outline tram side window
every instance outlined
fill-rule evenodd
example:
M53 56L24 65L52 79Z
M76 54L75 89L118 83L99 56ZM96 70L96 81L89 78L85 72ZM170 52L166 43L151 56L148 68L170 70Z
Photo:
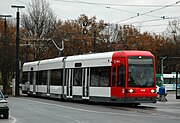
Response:
M42 85L46 85L47 83L47 71L42 71Z
M30 73L30 85L33 85L33 80L34 72L32 70Z
M52 70L51 73L51 85L58 85L62 86L62 70L58 69L59 70Z
M38 74L37 79L38 77L37 81L38 85L46 85L47 83L47 71L39 71Z
M91 75L90 73L91 77L91 82L90 80L91 84L89 85L96 87L109 87L109 79L110 71L110 67L100 67L96 68L91 68Z
M164 84L171 84L176 83L176 78L164 78Z
M36 80L37 85L41 85L42 81L42 72L40 71L38 71L36 75L36 78L37 82Z
M24 83L28 82L28 72L23 72L22 79L22 84L26 84Z
M119 66L118 69L118 75L119 73L118 77L118 81L117 85L120 86L125 86L125 67L123 66Z
M100 86L103 87L109 87L110 85L109 81L110 82L109 78L110 80L110 67L105 67L101 69L100 83Z
M74 69L74 76L73 74L74 78L73 77L74 82L73 85L76 86L82 86L82 69L80 68L76 68L78 69Z

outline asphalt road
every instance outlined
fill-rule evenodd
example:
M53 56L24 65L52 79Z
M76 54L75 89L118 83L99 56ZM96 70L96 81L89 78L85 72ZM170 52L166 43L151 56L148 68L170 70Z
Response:
M108 123L163 123L180 123L180 100L176 100L174 94L168 94L167 99L169 100L166 102L158 102L155 104L143 104L137 107L133 107L123 106L111 104L94 104L96 103L89 104L85 103L67 102L51 100L35 98L27 97L9 97L8 99L10 107L10 119L4 119L0 118L0 123L101 123L99 122Z

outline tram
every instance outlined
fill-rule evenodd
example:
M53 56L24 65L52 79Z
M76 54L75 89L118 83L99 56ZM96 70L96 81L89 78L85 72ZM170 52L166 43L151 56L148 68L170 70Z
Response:
M155 62L155 58L150 52L146 51L113 51L115 52L110 52L89 54L72 56L54 58L52 59L42 60L24 63L23 66L22 89L23 93L30 95L49 97L62 99L69 100L83 100L97 102L127 103L131 104L150 103L156 103L156 83Z
M156 84L159 86L161 86L162 83L165 87L167 91L175 91L176 89L176 73L174 72L170 74L156 74ZM180 74L178 74L178 81L180 81ZM179 88L179 85L178 86Z

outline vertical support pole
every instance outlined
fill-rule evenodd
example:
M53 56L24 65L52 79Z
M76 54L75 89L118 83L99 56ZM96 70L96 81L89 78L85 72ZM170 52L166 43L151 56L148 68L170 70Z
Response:
M16 75L15 84L16 82L15 87L15 95L18 96L19 96L19 82L20 78L19 65L19 10L16 12L17 16L16 14L17 19L16 28Z
M66 60L65 62L66 58L65 56L62 60L63 64L63 77L62 90L62 99L65 99L65 87L64 89L65 85L65 82L66 78L65 80L66 76L66 72L65 68L66 64L65 66Z
M15 87L15 95L18 96L19 96L19 90L20 76L20 68L19 65L20 67L19 62L19 41L20 43L19 39L20 41L19 34L19 18L20 20L19 15L19 9L21 8L25 8L25 6L21 6L14 5L10 6L13 8L17 8L16 17L17 17L16 20L17 18L16 27L16 72Z
M167 57L162 57L161 62L161 72L162 76L163 78L164 71L164 60L168 57L166 56ZM161 84L164 84L164 80L162 77L163 80L162 81L163 83Z
M178 97L178 88L177 87L179 82L178 81L178 71L176 69L176 100Z

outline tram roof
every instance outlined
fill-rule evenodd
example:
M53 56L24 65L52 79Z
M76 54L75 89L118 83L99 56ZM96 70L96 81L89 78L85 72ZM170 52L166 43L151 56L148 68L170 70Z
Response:
M148 51L142 51L134 50L131 50L127 51L120 51L114 52L113 57L122 57L135 56L154 56Z
M115 57L121 57L134 56L138 56L142 55L147 56L154 56L148 51L142 51L134 50L131 50L127 51L118 51L108 52L100 53L86 54L82 55L68 56L66 60L66 61L71 60L71 61L75 60L73 61L78 60L84 60L95 59L110 58L114 56Z
M62 61L63 57L59 57L57 58L49 59L36 61L24 63L23 67L23 71L33 71L31 70L35 71L38 70L51 69L55 69L62 68Z
M101 65L103 65L100 63L104 63L107 62L106 65L110 65L110 61L112 57L119 57L136 56L153 56L150 52L146 51L139 51L133 50L131 51L117 51L109 52L99 53L85 54L81 55L69 56L64 60L67 62L76 62L80 61L81 62L85 60L92 60L83 64L86 66L93 65L98 65L98 63ZM24 63L23 67L23 71L32 71L50 69L56 69L64 67L62 65L62 60L65 58L63 57L59 57L57 58L49 59L36 61ZM101 61L97 62L95 61L99 60ZM107 61L108 58L108 63ZM92 63L93 62L95 63Z
M85 60L96 59L111 58L114 52L103 52L105 53L100 53L86 54L81 55L69 56L67 57L66 61L72 61Z

